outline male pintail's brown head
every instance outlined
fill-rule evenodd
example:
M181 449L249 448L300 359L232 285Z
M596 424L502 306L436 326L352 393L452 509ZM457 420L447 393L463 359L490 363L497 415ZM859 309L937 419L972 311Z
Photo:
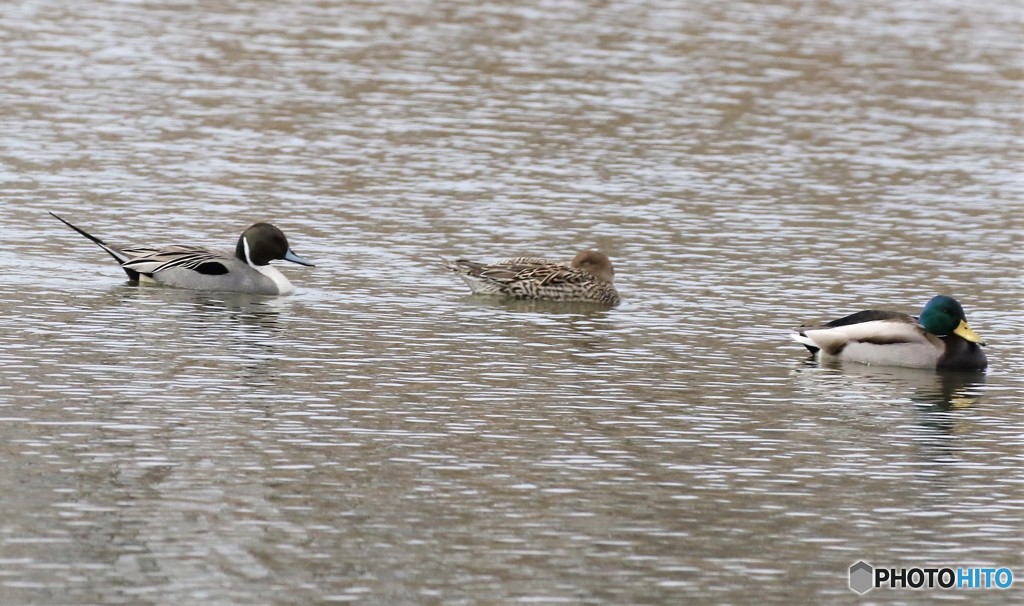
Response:
M243 232L238 241L235 253L236 257L250 265L257 266L267 265L273 260L285 260L307 266L314 266L314 264L299 256L292 251L285 236L281 230L268 223L258 223L251 226Z

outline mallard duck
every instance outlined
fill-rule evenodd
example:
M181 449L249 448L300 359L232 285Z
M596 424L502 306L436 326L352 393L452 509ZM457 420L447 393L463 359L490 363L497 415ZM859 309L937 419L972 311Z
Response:
M293 293L294 287L282 273L268 263L273 260L284 260L307 266L314 264L293 253L280 229L268 223L257 223L245 230L238 239L234 252L211 251L200 247L177 245L158 247L114 247L51 212L50 214L81 235L95 243L114 258L132 282L153 282L186 289L268 295L284 295Z
M919 317L898 312L874 310L861 311L817 327L802 326L792 334L792 338L823 358L867 364L923 368L978 370L986 368L987 360L981 348L986 343L968 326L962 306L952 297L940 295L932 298L925 306Z
M514 257L491 265L462 259L446 263L447 268L461 276L474 294L500 295L515 299L526 299L560 301L582 301L613 305L619 304L619 296L613 284L614 272L611 261L604 253L593 250L586 250L577 254L569 264L561 263L538 257Z

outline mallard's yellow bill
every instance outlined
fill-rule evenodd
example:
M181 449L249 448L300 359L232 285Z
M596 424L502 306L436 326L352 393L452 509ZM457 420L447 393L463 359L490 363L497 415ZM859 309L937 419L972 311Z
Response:
M986 345L979 335L976 334L969 326L965 320L961 320L958 326L954 331L955 334L970 342L978 343L983 346Z

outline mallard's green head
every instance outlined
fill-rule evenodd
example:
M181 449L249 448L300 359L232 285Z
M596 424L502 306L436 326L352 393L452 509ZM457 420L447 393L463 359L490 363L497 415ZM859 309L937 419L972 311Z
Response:
M919 324L930 333L939 336L947 336L951 334L955 334L970 342L985 344L979 336L968 326L963 309L959 302L948 296L940 295L934 297L927 303L919 317Z

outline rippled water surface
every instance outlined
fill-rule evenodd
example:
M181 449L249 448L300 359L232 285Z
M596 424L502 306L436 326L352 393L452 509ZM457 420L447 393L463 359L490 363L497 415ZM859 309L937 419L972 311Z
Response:
M859 559L890 566L1010 566L1019 578L1010 592L870 593L881 600L1021 603L1024 555L1024 187L1020 172L1024 65L1018 1L563 1L25 1L0 6L0 508L0 603L7 604L434 604L521 603L644 604L852 601L846 569ZM880 305L913 313L940 291L959 297L974 328L989 341L987 374L942 373L817 364L786 337L789 327ZM103 252L47 215L52 209L114 244L176 242L227 247L255 220L272 220L317 268L285 267L297 294L273 299L133 286ZM506 303L471 297L439 257L571 256L582 248L601 248L613 258L623 303L614 309Z

